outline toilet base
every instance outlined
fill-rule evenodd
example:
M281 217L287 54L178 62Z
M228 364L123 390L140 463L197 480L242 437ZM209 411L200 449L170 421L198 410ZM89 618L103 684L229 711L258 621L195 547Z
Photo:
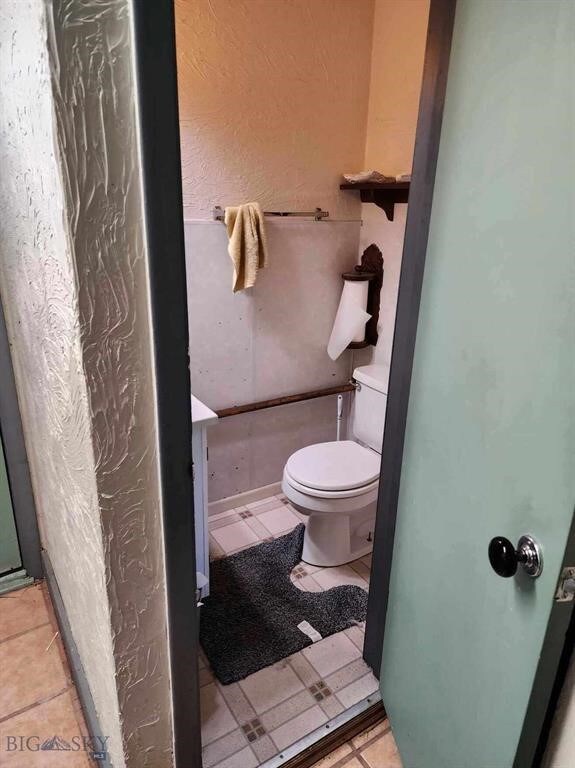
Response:
M376 504L372 503L363 509L355 510L350 514L323 514L300 509L302 513L309 515L306 526L303 548L302 560L311 565L326 567L339 566L353 561L370 553L373 547L373 534L375 522Z

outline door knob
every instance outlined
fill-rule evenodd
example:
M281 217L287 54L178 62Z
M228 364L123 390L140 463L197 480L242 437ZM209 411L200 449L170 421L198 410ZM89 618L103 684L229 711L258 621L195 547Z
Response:
M492 539L489 545L488 553L491 566L497 574L503 577L512 577L516 572L519 563L527 574L532 578L537 578L543 570L543 557L541 548L537 541L530 535L524 535L519 539L516 550L507 538L499 536Z

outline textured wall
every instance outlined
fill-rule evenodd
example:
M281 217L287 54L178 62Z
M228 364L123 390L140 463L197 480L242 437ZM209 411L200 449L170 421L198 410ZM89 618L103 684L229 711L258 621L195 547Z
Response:
M414 144L429 11L429 0L376 0L375 5L367 134L365 153L365 168L374 168L391 175L411 171Z
M8 328L30 468L43 545L51 559L103 729L119 768L123 764L102 538L88 396L83 369L80 324L74 266L63 215L63 195L58 163L55 155L43 0L4 0L0 5L0 90L2 94L0 130L0 290Z
M103 0L83 3L61 0L47 5L47 25L42 0L7 0L0 5L0 83L4 99L0 122L0 247L0 289L7 319L43 544L50 555L115 768L166 768L172 765L172 749L162 537L158 479L152 361L133 82L129 8L127 0Z
M56 123L56 137L65 183L65 201L70 243L76 270L83 361L91 420L96 484L99 500L119 704L127 766L153 768L171 765L172 741L162 527L158 477L155 401L146 260L137 137L131 31L128 0L103 0L79 3L75 0L55 0L50 41Z
M267 209L309 210L322 205L333 217L358 217L360 205L354 195L339 193L340 172L361 167L364 151L373 11L372 0L176 0L177 38L185 217L207 217L215 204L232 205L256 199Z

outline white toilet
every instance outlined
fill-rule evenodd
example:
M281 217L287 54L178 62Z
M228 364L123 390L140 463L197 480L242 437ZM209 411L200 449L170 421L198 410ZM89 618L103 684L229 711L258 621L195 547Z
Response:
M354 397L351 426L354 439L310 445L293 453L285 465L282 484L283 493L300 513L309 517L306 527L302 557L305 562L319 566L336 566L355 560L371 551L375 520L387 393L388 368L377 365L369 365L356 368L354 378L358 385Z

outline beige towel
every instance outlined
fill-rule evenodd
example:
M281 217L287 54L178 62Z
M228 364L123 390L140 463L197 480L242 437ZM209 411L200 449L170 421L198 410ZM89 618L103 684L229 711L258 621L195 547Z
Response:
M255 283L258 269L265 267L267 263L267 247L264 224L264 215L258 203L249 203L235 207L226 207L225 212L225 222L229 239L228 251L234 266L233 284L233 293L252 287Z

